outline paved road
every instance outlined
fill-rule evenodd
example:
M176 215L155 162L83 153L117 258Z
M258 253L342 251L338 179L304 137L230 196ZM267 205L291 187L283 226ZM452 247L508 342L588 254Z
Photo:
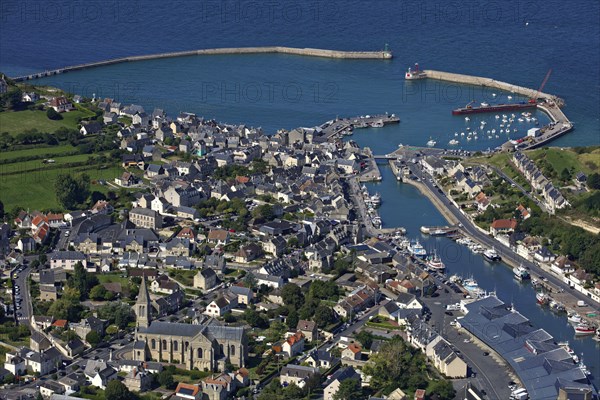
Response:
M532 272L542 277L547 279L547 282L569 293L578 300L582 300L586 302L596 309L600 309L600 304L580 292L570 289L569 286L555 275L548 272L509 249L494 238L482 232L474 226L470 219L452 204L448 198L437 190L429 180L430 176L425 174L422 170L413 165L411 169L413 173L419 178L430 191L455 217L462 225L462 231L489 248L494 247L506 263L518 265L521 264Z
M496 167L491 165L487 165L490 167L501 177L506 181L518 188L524 195L536 203L544 212L548 212L544 204L536 198L528 191L524 188L518 183L508 176L502 171Z
M439 297L422 297L421 299L431 311L431 318L428 323L450 343L468 365L469 369L469 376L475 372L475 377L467 378L475 383L475 386L484 390L490 398L507 399L510 395L509 383L512 379L503 364L490 355L486 356L484 352L491 350L468 339L469 335L463 330L458 330L450 325L450 322L462 314L454 310L452 315L446 315L445 305L461 302L463 296L452 291L449 287L438 281L437 284L448 290L448 294L442 290L438 291Z
M17 272L19 267L14 270L13 278L13 299L15 306L15 316L19 324L30 325L31 315L33 314L29 288L27 282L27 278L31 272L31 267L25 267L21 272ZM21 299L20 303L16 300ZM20 309L16 310L18 306ZM20 316L17 314L23 314Z

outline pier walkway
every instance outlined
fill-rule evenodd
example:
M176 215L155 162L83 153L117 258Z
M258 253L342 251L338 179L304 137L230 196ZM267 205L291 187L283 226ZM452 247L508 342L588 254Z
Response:
M556 96L547 93L539 92L537 90L500 81L489 78L431 70L423 70L427 79L441 80L442 81L493 88L525 96L529 98L535 98L537 108L548 115L552 121L550 124L540 128L540 136L536 137L527 137L522 141L518 143L509 140L500 147L504 150L527 150L542 146L570 131L573 129L573 125L559 107L564 106L564 100Z
M335 120L329 121L320 126L322 130L322 134L328 140L342 136L346 133L350 133L354 129L381 127L391 124L399 124L401 119L394 114L380 114L378 115L372 115L360 116L349 118L336 118Z
M37 73L27 75L12 77L13 80L17 82L41 78L74 71L129 62L168 58L207 55L229 55L252 54L286 54L317 57L345 59L380 59L385 60L390 59L394 56L390 50L372 51L342 51L321 49L305 48L299 48L275 46L259 47L220 48L195 50L125 57L64 67Z

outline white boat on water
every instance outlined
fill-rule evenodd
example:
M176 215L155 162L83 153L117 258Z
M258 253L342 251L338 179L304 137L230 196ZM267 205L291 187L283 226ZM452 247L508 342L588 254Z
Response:
M522 266L516 267L512 270L515 277L515 278L521 281L530 279L530 275L527 269L525 268L521 265Z
M450 140L449 144L452 145L457 145L461 142L457 141L459 140L454 139Z
M429 147L433 147L435 146L437 142L435 140L431 139L427 142L427 146Z
M464 121L468 121L466 122L470 121L470 118L468 117L463 118L466 120Z
M582 319L582 317L577 313L570 313L572 314L568 314L568 322L575 324L577 324L581 323Z
M440 257L438 256L436 251L434 251L434 256L428 259L427 264L428 267L433 270L438 271L444 271L445 269L445 265L442 261Z
M412 244L409 248L409 251L413 256L421 258L425 258L427 256L427 252L424 247L420 244L418 240Z
M489 261L495 262L496 261L500 261L501 259L500 255L496 252L495 248L490 248L492 249L486 249L483 253L484 258L485 258Z

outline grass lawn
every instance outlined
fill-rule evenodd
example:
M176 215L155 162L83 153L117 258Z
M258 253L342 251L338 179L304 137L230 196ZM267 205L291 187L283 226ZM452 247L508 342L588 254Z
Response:
M39 156L43 155L49 157L57 157L63 154L71 152L77 150L77 148L70 145L69 143L65 145L53 146L42 147L40 144L40 147L36 146L37 147L22 150L18 150L4 151L0 152L0 160L12 160L17 158L33 156Z
M169 269L168 272L169 276L186 286L193 286L194 276L199 272L196 270L185 270Z
M85 162L93 155L85 154L74 155L61 157L54 157L52 158L55 162L51 164L46 164L40 159L0 165L0 175L8 174L21 171L29 171L38 168L56 168L69 163Z
M70 129L76 129L80 118L92 117L96 115L87 109L80 108L67 113L62 113L63 120L51 120L47 118L45 111L37 110L33 111L29 110L14 112L0 112L0 132L7 132L11 134L17 134L27 130L36 129L40 132L47 132L51 133L62 127Z
M6 356L5 356L8 352L12 351L12 350L6 347L2 346L0 346L0 362L3 363L4 363Z
M106 400L106 398L104 394L104 390L98 388L93 386L84 386L80 391L75 393L74 396L87 399L96 400Z
M123 286L126 286L130 280L126 277L122 276L123 272L116 272L118 273L114 273L96 274L96 276L100 283L119 283Z
M388 330L397 330L401 328L398 324L384 318L377 316L364 324L367 325L365 326L376 328Z
M555 171L559 174L565 169L572 170L576 173L577 172L582 171L587 174L594 172L598 172L600 169L600 149L596 149L588 153L577 154L576 152L571 149L566 149L562 150L558 148L543 148L529 152L528 151L528 156L537 163L538 160L544 159L550 164Z
M177 368L173 374L173 378L175 382L191 383L192 384L197 383L204 378L210 376L211 372L200 371L194 370L196 371L188 371L181 369Z
M103 179L109 181L122 174L123 170L120 166L111 166L101 170L98 165L87 166L72 168L60 167L56 168L52 168L20 174L8 175L0 175L0 199L4 203L5 209L10 210L16 206L20 206L31 209L60 208L55 196L54 185L56 178L59 174L70 173L74 175L83 173L87 173L92 181ZM90 189L105 192L112 189L111 187L92 184Z
M526 190L531 191L531 186L513 165L511 159L511 154L505 153L499 153L501 154L496 154L491 157L485 157L475 158L471 161L481 164L488 164L496 167L499 169L512 179L519 184Z
M4 342L8 344L16 347L25 346L29 346L30 344L30 338L28 337L23 337L16 341L11 340L8 333L3 333L1 334L0 335L0 341ZM2 357L4 356L2 353Z

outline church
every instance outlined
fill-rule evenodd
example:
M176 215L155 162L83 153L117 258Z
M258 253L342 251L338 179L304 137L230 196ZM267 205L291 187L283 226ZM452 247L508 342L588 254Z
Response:
M223 371L228 363L240 368L245 366L248 350L247 339L244 329L240 327L222 326L217 320L211 319L203 324L197 325L156 321L152 321L152 307L145 279L143 279L134 309L137 320L137 330L135 336L132 359L139 361L153 361L184 365L187 370L197 369L201 371Z

